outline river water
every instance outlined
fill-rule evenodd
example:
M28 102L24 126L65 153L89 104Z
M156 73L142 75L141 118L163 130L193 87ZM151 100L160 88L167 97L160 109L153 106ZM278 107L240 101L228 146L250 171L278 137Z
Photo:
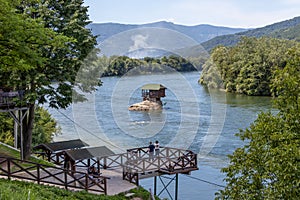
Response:
M193 172L189 175L179 175L179 199L213 199L215 192L222 188L224 175L219 170L228 164L227 155L232 153L237 147L241 147L244 143L234 134L249 126L256 118L259 113L271 109L271 98L265 97L251 97L234 94L228 94L221 91L209 90L197 83L200 74L196 72L188 73L174 73L169 74L111 77L102 78L103 85L94 93L87 95L88 102L74 104L65 110L58 110L50 109L51 114L59 123L62 129L62 134L55 136L55 141L80 138L92 146L99 146L106 145L116 153L120 153L129 148L148 146L149 141L159 140L161 146L167 146L192 150L198 154L198 164L199 170ZM166 97L162 99L164 106L163 111L144 112L128 111L128 105L142 101L140 87L147 83L159 83L167 87ZM153 189L153 178L141 180L141 185L146 189ZM168 186L169 193L174 196L174 182ZM170 199L167 191L163 191L159 197ZM158 181L158 194L162 188L162 183ZM168 183L170 176L164 179L164 184Z

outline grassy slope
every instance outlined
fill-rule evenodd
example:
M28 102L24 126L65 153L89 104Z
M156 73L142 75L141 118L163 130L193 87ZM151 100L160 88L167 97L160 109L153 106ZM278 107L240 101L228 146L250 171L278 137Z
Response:
M20 181L12 181L4 179L0 179L0 199L10 200L19 200L23 199L38 200L57 200L61 199L68 200L74 200L78 199L87 200L117 200L128 199L125 194L121 194L112 196L98 195L89 193L85 191L81 191L77 192L60 189L56 187L43 185L39 185L32 183ZM133 197L139 197L142 199L148 200L150 197L147 191L140 187L141 188L131 190L130 192L135 193Z

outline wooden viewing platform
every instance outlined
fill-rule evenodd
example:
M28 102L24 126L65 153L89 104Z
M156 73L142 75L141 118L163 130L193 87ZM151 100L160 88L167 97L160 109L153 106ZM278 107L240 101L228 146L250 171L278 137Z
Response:
M128 159L124 162L123 167L123 178L138 185L138 181L139 179L151 177L166 174L179 174L177 173L189 174L191 171L198 170L197 163L197 154L196 154L189 150L178 149L176 148L164 147L160 148L160 152L158 156L154 156L153 159L149 159L149 156L147 150L148 150L147 146L142 148L136 148L127 150L128 155Z
M99 194L103 194L112 195L127 191L139 185L139 180L144 178L155 177L155 185L154 194L156 194L156 176L166 175L176 175L175 199L177 200L178 174L189 174L191 171L198 170L197 163L197 155L189 150L166 147L161 147L159 155L150 160L148 152L148 147L129 149L124 153L111 155L107 154L103 156L95 156L95 152L88 153L89 149L94 151L103 147L86 147L74 150L65 150L70 152L63 155L74 155L67 159L74 166L68 166L69 168L59 162L60 167L56 167L43 165L11 158L0 157L0 176L10 178L30 180L40 184L49 184L67 189L80 190L85 190ZM88 175L86 170L88 166L98 166L101 172L96 181ZM89 161L85 161L81 155L80 160L74 160L79 158L75 156L74 152L79 151L84 150L86 157ZM23 167L19 164L26 162L29 167ZM55 161L55 159L50 159L50 161ZM61 151L58 153L61 155Z

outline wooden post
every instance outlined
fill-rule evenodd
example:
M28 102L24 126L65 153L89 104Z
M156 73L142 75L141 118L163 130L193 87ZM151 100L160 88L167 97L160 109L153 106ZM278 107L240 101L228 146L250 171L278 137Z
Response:
M145 159L141 160L143 161L143 174L145 171L145 164L146 160Z
M122 166L123 164L123 156L124 154L120 156L120 162ZM126 157L127 159L124 160L128 160L128 152L126 153Z
M166 157L169 158L169 148L166 148Z
M108 179L104 178L104 194L107 195L107 180Z
M46 149L47 158L50 163L51 161L51 151L47 150Z
M157 176L154 176L154 195L156 195L157 189Z
M97 160L97 172L100 176L100 161L98 157Z
M134 174L136 178L136 185L139 186L139 180L138 173L134 173Z
M104 157L104 162L103 160L104 164L103 162L103 168L106 169L107 169L107 157Z
M59 155L57 154L55 154L56 158L56 163L59 164ZM51 154L50 153L50 155L51 155Z
M20 111L19 117L20 123L20 146L21 160L24 160L24 155L23 140L23 118L22 114L23 114L21 110Z
M178 173L176 173L175 187L175 200L178 200Z
M17 121L15 119L14 121L14 147L17 148L18 144L18 125L19 125ZM15 115L18 120L19 118L18 111L15 111Z
M11 158L6 158L7 162L8 175L8 179L11 180L11 173L10 162Z
M40 184L40 164L37 164L37 183Z
M67 176L67 170L66 169L62 169L64 170L64 181L65 189L68 190Z
M86 175L85 173L85 190L88 191L88 181L89 183L88 178L89 178L87 173Z
M76 161L72 160L70 161L71 163L72 176L74 173L75 170L76 172Z
M161 168L160 165L161 161L161 157L158 156L157 158L158 160L158 170L162 169Z
M123 173L122 179L125 180L125 172L126 174L125 170L125 166L123 166L123 170L122 175Z

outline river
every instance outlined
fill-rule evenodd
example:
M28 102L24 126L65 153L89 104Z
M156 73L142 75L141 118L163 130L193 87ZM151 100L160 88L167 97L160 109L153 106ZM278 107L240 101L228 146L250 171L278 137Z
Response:
M200 75L197 71L189 73L178 73L116 77L106 77L102 78L103 85L94 93L87 95L88 102L74 104L65 110L58 110L50 109L51 114L59 123L62 129L62 133L54 137L55 141L80 138L92 146L106 145L117 153L122 152L129 148L147 146L150 141L159 140L161 146L166 146L190 149L199 154L198 161L199 170L192 172L190 176L184 175L179 175L179 199L214 199L214 193L221 189L220 185L226 185L223 181L224 175L219 170L228 164L227 155L233 153L237 147L241 147L244 143L234 134L249 126L256 118L259 113L271 109L271 98L265 97L250 97L242 95L230 94L216 90L209 90L197 83ZM127 111L128 105L142 101L140 87L147 83L160 83L167 87L166 97L162 99L164 106L163 111L147 112ZM153 188L153 178L142 180L140 184L146 189ZM168 190L173 195L174 183L171 183ZM169 198L166 190L159 196L163 198ZM162 187L161 182L157 186Z

